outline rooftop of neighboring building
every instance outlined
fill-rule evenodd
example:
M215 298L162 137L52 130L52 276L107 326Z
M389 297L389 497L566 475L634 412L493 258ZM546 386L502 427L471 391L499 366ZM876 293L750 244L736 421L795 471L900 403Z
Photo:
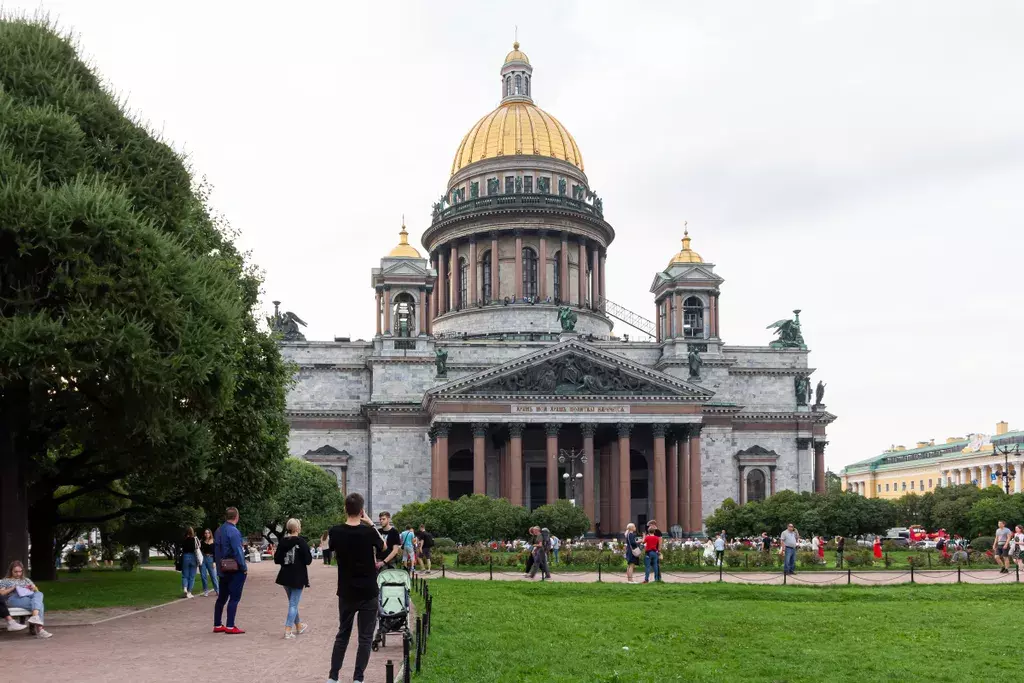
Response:
M867 459L850 464L841 470L844 474L876 470L897 469L912 463L916 465L928 465L930 461L945 460L952 456L967 456L993 451L993 447L1017 444L1024 444L1024 431L1009 431L1007 422L998 422L994 435L974 434L963 437L950 437L943 443L936 444L933 439L926 442L918 442L914 448L907 448L901 445L893 446L882 453Z

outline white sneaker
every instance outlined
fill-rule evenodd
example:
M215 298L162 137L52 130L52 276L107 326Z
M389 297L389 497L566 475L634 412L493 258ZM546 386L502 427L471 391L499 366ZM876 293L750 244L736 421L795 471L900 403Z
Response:
M208 597L211 591L207 590L202 593L202 597Z
M30 616L27 620L28 624L33 624L41 626L43 625L43 620L39 616L33 615L35 616Z
M338 680L336 679L327 679L326 683L338 683Z
M10 632L23 630L28 627L26 624L22 624L13 619L6 622L6 630Z
M37 638L46 639L52 637L53 634L41 628L37 630L36 636Z
M185 596L187 599L191 599L195 597L191 592L187 592L186 591Z
M293 631L289 630L287 631L286 631L284 635L284 639L295 639L296 635Z

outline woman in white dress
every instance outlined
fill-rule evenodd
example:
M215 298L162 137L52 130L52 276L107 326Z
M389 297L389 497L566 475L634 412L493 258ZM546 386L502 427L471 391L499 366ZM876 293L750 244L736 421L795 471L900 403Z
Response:
M703 546L704 550L703 554L706 564L710 564L714 563L715 559L715 553L714 544L709 538Z

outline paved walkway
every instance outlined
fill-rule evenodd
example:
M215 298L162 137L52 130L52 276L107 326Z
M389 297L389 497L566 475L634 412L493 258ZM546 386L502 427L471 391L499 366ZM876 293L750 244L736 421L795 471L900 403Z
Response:
M785 578L786 585L895 585L913 582L920 584L949 584L958 582L957 569L914 570L912 578L909 568L905 570L868 570L856 572L817 570L800 572ZM997 569L964 569L959 574L959 582L976 584L1017 583L1017 576L1013 570L1008 574L1000 574ZM722 582L770 585L782 585L784 581L781 572L757 572L741 571L730 573L727 568L721 575ZM719 572L674 572L662 571L663 582L686 584L720 582ZM566 572L552 572L552 582L585 583L599 582L598 572ZM446 578L472 580L489 580L490 576L487 570L468 572L450 570L446 568L444 573ZM514 581L531 581L521 573L495 568L493 572L493 580ZM626 583L625 571L621 569L613 572L601 572L600 581L608 583ZM642 566L635 574L635 581L642 582L644 573ZM433 578L440 577L440 572L435 572ZM534 581L540 581L539 576Z
M4 681L72 681L82 683L118 681L161 682L223 679L250 682L276 681L323 682L327 679L331 651L338 626L337 569L315 561L310 568L310 589L305 590L299 611L311 630L294 640L283 640L283 625L287 607L283 589L274 583L278 567L271 562L251 564L236 623L248 633L236 636L212 633L214 598L195 597L91 626L52 626L53 639L38 640L21 633L0 633L0 658ZM401 636L388 637L388 646L372 654L365 682L383 683L386 659L395 661L397 681L402 654ZM340 679L351 682L356 645L355 628ZM235 663L233 672L224 668L227 660Z

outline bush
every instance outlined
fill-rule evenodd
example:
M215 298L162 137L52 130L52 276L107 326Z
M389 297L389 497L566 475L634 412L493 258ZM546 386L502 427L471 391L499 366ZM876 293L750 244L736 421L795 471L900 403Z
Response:
M131 549L127 549L122 554L120 558L120 565L123 571L133 571L140 561L140 556L137 550Z
M774 567L776 554L769 551L757 551L749 554L748 563L750 567L761 568L769 568Z
M745 553L733 550L725 551L724 558L726 566L733 568L737 568L744 564Z
M892 552L896 551L901 548L892 541L887 540L882 542L882 550L885 552Z
M77 551L73 550L66 553L65 562L70 572L75 573L79 572L86 567L89 561L89 553L86 551Z
M457 550L456 542L451 539L446 537L441 537L439 538L435 538L432 552L438 554L455 553Z
M661 565L663 568L668 566L679 567L700 567L702 563L699 554L692 549L674 548L663 550L663 558Z
M906 556L906 560L908 564L914 567L918 567L927 566L928 561L926 555L921 553L913 553Z
M797 556L797 561L801 567L811 567L818 566L820 562L817 554L810 551L798 551Z
M457 561L459 566L487 566L490 564L491 552L487 547L479 544L462 546L457 552Z
M994 536L981 536L970 541L970 549L982 552L990 551L995 541Z
M568 500L560 499L553 504L541 506L534 510L531 517L532 524L542 528L548 528L552 534L563 539L577 538L590 529L590 521L582 508L572 505Z
M844 561L850 568L863 567L871 567L874 563L874 557L872 552L867 550L856 550L845 553L844 557Z
M530 524L530 517L525 508L511 504L507 499L496 499L481 495L462 496L458 501L434 499L421 503L409 503L392 516L395 525L401 529L410 524L417 528L422 524L437 537L447 537L458 543L470 543L492 540L524 538Z

